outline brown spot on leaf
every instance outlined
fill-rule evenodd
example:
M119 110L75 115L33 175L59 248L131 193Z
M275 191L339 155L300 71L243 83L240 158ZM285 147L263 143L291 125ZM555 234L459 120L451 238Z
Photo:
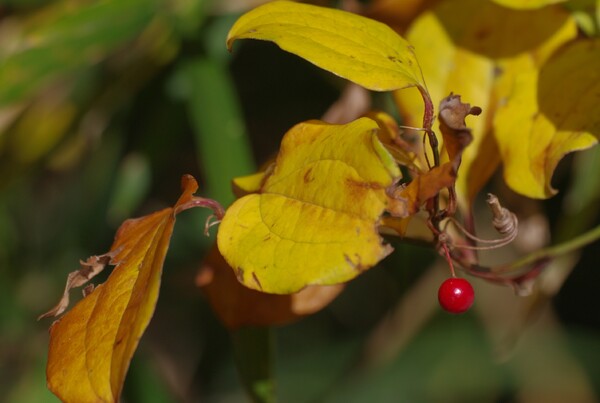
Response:
M345 182L350 186L357 187L365 189L376 190L382 189L383 187L380 183L374 182L364 182L358 181L348 178Z
M475 34L475 38L478 40L485 40L491 33L490 29L488 27L484 27L476 32Z
M312 168L308 168L303 177L304 183L308 183L314 180L314 177L311 176Z
M493 76L496 78L500 77L503 73L503 68L499 66L494 66L493 72Z
M252 275L253 279L259 288L260 289L262 290L262 286L256 274L256 273L253 272Z
M361 259L359 254L354 254L355 259L356 257L356 261L352 260L349 255L345 254L344 253L344 258L347 263L353 267L356 271L361 272L366 270L368 268L361 264Z

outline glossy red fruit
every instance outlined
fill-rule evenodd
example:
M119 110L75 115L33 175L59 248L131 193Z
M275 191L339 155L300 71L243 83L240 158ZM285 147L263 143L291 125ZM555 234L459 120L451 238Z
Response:
M466 279L460 278L447 278L441 285L438 291L438 299L440 304L443 309L450 313L459 314L466 312L472 305L474 301L474 291L472 286Z

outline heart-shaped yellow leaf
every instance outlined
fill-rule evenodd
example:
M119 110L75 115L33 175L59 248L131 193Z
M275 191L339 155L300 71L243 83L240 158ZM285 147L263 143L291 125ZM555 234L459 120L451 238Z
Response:
M106 282L98 286L50 328L50 343L47 370L48 387L64 402L118 402L131 358L153 314L158 296L162 269L175 221L175 215L180 211L196 205L192 196L199 186L191 176L184 176L183 193L173 208L167 208L144 217L125 221L119 229L109 253L92 257L82 264L82 269L70 275L64 297L57 307L44 316L60 315L68 303L68 293L71 287L80 286L100 271L108 263L116 265Z
M423 79L413 50L410 44L385 24L347 12L300 3L285 1L275 1L258 7L239 18L231 29L227 38L227 45L229 49L236 39L257 39L275 42L282 49L297 55L324 69L369 89L380 91L386 91L415 86L424 87Z
M242 197L228 209L220 226L218 236L219 249L242 283L251 288L270 293L281 294L293 293L311 284L327 285L348 281L377 263L392 250L389 246L383 244L377 230L378 223L387 203L386 188L400 177L400 172L392 157L377 138L378 124L369 118L362 118L346 125L333 125L317 121L304 122L294 127L283 137L280 151L271 174L266 180L260 192Z

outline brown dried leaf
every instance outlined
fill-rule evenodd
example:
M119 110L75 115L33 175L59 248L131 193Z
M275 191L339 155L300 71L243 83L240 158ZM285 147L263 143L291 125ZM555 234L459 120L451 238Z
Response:
M38 320L48 317L61 315L65 311L69 304L69 295L71 289L84 285L103 270L110 261L114 255L114 253L110 252L103 255L89 257L86 261L80 261L81 269L69 273L63 295L61 299L56 306L49 311L39 316Z
M399 187L391 191L387 209L390 214L395 217L407 217L418 212L420 207L428 200L436 196L442 189L447 188L453 185L456 179L456 172L452 163L448 162L425 173L416 177L406 186Z
M462 103L460 95L455 95L451 94L440 102L439 112L440 130L442 134L446 151L456 173L459 167L464 149L472 142L473 136L470 129L466 127L465 118L469 115L479 115L482 109L478 107L472 107L468 104Z
M196 284L201 287L208 299L213 309L228 328L233 329L246 326L283 325L320 310L326 306L341 293L344 288L344 284L338 284L330 286L309 286L294 294L283 295L269 294L253 290L242 285L237 279L232 269L226 262L215 246L204 262L196 278Z
M437 195L442 189L454 187L463 151L472 141L471 130L466 126L465 119L469 114L476 115L481 114L481 109L461 102L459 95L451 94L441 101L439 111L440 129L442 133L445 145L449 158L449 162L433 168L429 171L421 174L413 172L417 175L407 186L391 187L389 191L390 200L387 209L393 217L407 217L416 213L423 204Z

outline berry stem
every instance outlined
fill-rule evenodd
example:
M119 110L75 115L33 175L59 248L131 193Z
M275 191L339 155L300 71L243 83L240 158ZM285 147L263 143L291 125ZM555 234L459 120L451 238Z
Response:
M532 264L540 261L554 258L579 249L591 243L600 239L600 225L591 230L580 235L566 242L539 250L524 257L512 263L497 270L493 271L497 273L503 273L508 272L526 265Z
M450 268L452 278L456 278L456 275L452 259L447 245L444 241L441 245L444 251L445 256Z
M450 256L468 272L472 275L496 283L512 286L520 293L528 293L527 289L522 287L529 281L532 280L540 274L548 265L552 260L566 254L574 252L591 243L600 240L600 225L593 229L570 240L570 241L539 250L513 262L502 266L492 267L479 266L467 260L459 253L450 252Z

